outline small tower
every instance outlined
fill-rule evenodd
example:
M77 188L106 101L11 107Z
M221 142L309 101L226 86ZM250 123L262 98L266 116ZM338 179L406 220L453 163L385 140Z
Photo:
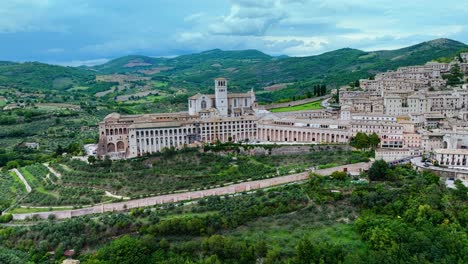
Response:
M227 117L228 115L228 106L227 85L227 80L224 78L219 78L215 79L215 100L216 106L215 106L218 111L218 115L222 117Z

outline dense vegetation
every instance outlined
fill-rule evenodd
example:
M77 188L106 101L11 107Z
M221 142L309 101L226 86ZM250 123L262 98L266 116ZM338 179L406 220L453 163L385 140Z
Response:
M13 263L24 263L29 260L38 263L49 263L62 259L64 250L73 248L84 263L311 263L466 263L468 240L466 233L467 216L467 188L457 181L455 190L446 189L439 177L429 172L416 172L408 166L384 168L381 180L363 184L348 178L336 179L311 175L310 179L306 184L285 186L238 196L211 197L200 201L196 204L178 205L167 205L154 209L135 209L126 214L108 214L96 217L82 217L59 222L52 219L29 227L5 227L0 230L0 259L9 259Z

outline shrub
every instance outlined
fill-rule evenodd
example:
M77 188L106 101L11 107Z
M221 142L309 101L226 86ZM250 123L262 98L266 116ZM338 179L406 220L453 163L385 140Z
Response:
M8 213L1 215L0 218L0 223L6 223L10 222L13 218L12 214Z

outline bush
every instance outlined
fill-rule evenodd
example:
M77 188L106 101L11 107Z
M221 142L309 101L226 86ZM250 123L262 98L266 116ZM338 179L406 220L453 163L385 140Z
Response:
M387 180L388 177L387 176L389 167L387 163L383 160L378 160L374 162L370 168L368 174L369 179L373 181L378 181Z
M0 216L0 223L6 223L10 222L13 218L12 214L8 213L5 214Z
M338 180L342 180L346 179L347 175L347 173L342 171L337 171L333 172L330 176L332 178Z

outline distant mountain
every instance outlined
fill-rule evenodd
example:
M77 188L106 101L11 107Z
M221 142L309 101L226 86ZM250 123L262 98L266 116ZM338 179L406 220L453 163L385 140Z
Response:
M341 85L357 79L367 77L376 73L403 66L423 64L429 61L442 57L451 57L461 50L468 49L466 44L448 39L437 39L401 49L366 52L361 50L346 48L337 50L314 56L302 57L289 57L285 56L273 57L256 50L224 51L216 49L194 54L180 56L173 58L153 58L141 56L128 56L116 59L102 65L91 67L96 71L104 73L132 73L137 72L167 78L173 83L183 85L187 87L197 87L211 85L212 79L219 76L223 76L231 79L234 88L245 89L252 87L262 87L277 83L285 83L301 81L316 82L323 82L333 85Z
M64 90L74 86L85 86L96 85L93 81L96 74L127 73L144 75L169 82L171 86L185 88L192 92L203 90L212 86L213 78L221 76L229 78L231 91L244 91L251 88L259 90L266 86L283 83L294 83L283 90L268 93L269 98L261 98L267 101L280 99L286 96L299 95L306 92L314 83L325 83L329 86L337 86L384 71L403 66L424 64L429 61L443 57L449 59L462 50L468 50L468 45L457 41L446 39L437 39L401 49L366 52L356 49L346 48L333 51L314 56L303 57L271 56L256 50L223 51L219 49L215 49L199 53L179 56L174 58L158 58L136 55L132 55L118 58L101 65L90 67L65 67L34 62L18 63L0 61L0 87L8 87L22 89L37 89ZM93 92L97 89L89 89Z
M118 73L135 72L142 69L146 69L151 68L157 66L161 64L167 63L167 59L163 58L157 58L139 55L129 55L122 57L118 58L105 63L106 64L97 65L90 68L103 73Z
M179 56L174 58L158 58L136 55L125 56L110 61L104 64L91 67L90 68L103 73L130 73L141 72L145 70L149 70L162 67L184 69L182 68L192 67L191 65L197 65L193 67L200 67L202 65L214 65L215 68L219 62L223 62L223 64L233 64L254 63L271 60L273 57L256 50L224 51L218 49L214 49L199 53ZM221 67L224 66L220 64Z

